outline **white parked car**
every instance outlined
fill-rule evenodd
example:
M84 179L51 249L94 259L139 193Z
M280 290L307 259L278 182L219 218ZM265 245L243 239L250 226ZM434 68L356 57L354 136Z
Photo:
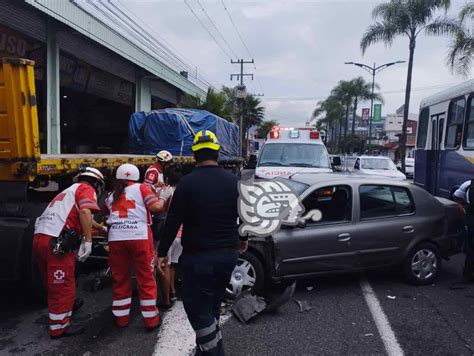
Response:
M405 174L407 178L412 179L414 178L415 158L407 158L409 157L405 158ZM398 168L401 169L401 163L400 161L397 165Z
M375 175L385 177L400 179L406 179L406 175L399 171L393 161L389 157L381 156L356 156L346 158L346 169L347 171L370 175Z

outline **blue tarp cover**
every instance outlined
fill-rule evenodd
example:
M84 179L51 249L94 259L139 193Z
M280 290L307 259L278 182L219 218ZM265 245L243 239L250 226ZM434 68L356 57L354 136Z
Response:
M167 150L176 156L193 156L191 148L193 140L194 134L201 130L209 130L215 133L220 143L221 147L219 159L224 160L234 159L238 157L239 149L239 130L238 126L226 120L207 111L191 109L165 109L161 110L155 110L147 113L143 112L137 112L132 115L129 122L129 143L130 153L135 154L155 154L161 150Z

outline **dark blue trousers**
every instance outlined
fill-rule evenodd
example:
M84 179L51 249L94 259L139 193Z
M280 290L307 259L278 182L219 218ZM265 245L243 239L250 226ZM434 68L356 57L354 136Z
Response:
M220 307L224 297L225 290L230 280L231 274L237 262L238 256L238 251L234 249L221 249L207 252L191 254L185 253L181 256L181 260L183 277L183 304L189 320L196 334L196 355L213 355L224 356L224 351L222 337L219 327Z

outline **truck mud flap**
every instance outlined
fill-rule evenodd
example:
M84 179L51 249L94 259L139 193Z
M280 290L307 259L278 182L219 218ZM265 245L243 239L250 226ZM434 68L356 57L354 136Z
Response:
M26 228L27 228L30 222L30 219L23 217L0 217L0 251L2 251L2 257L0 260L0 280L9 280L21 278L21 262L22 244Z

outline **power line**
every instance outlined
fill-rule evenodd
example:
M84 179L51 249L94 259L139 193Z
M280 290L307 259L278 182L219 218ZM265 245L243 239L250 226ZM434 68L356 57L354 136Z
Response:
M171 51L160 43L139 24L135 21L123 10L119 8L109 0L100 0L96 2L91 0L86 0L80 5L74 2L81 7L87 5L89 9L82 9L87 11L96 18L114 31L123 37L125 32L125 36L129 36L129 41L132 37L135 46L150 54L161 58L165 64L171 68L176 67L182 70L189 71L189 67L193 73L195 69L182 61ZM197 77L190 79L200 85L206 87L213 86L208 82L202 78ZM93 12L90 11L90 7L94 8ZM100 14L101 20L96 16ZM117 32L117 27L121 32ZM109 7L110 4L113 8Z
M217 27L216 25L203 6L199 0L197 0L197 2L201 8L205 15L212 25L216 31L219 35L222 40L227 46L230 51L236 57L234 58L239 58L239 57L232 48L224 37L221 32Z
M221 0L221 2L232 24L241 41L247 52L251 59L253 57L249 49L239 31L233 19L224 2L224 0Z
M190 61L184 57L181 53L162 37L155 32L147 23L138 19L136 15L123 5L120 1L116 0L120 7L110 0L106 1L121 13L130 21L143 31L146 37L165 51L169 53L171 58L178 67L185 70L200 83L208 87L213 87L215 86L204 77L197 76L198 67L190 63ZM150 32L149 32L142 27L146 26ZM159 38L165 45L156 39Z
M232 17L230 13L225 4L224 0L220 0L228 17L241 42L246 50L250 58L254 58L249 48L245 42ZM258 76L256 76L256 79L259 86L263 94L264 90L263 87L260 81ZM254 61L253 65L255 70L257 72L257 68Z
M228 58L232 60L232 58L221 44L209 30L204 24L202 21L194 11L187 1L188 0L184 0L185 3L189 9L192 13L209 35L219 47L222 51Z
M304 101L323 100L328 97L266 97L261 100L270 101ZM445 87L454 85L457 83L448 83L446 84L442 84L424 87L412 88L411 91L427 91L436 89L440 89ZM404 93L406 89L400 89L399 90L383 91L379 94L389 94Z

